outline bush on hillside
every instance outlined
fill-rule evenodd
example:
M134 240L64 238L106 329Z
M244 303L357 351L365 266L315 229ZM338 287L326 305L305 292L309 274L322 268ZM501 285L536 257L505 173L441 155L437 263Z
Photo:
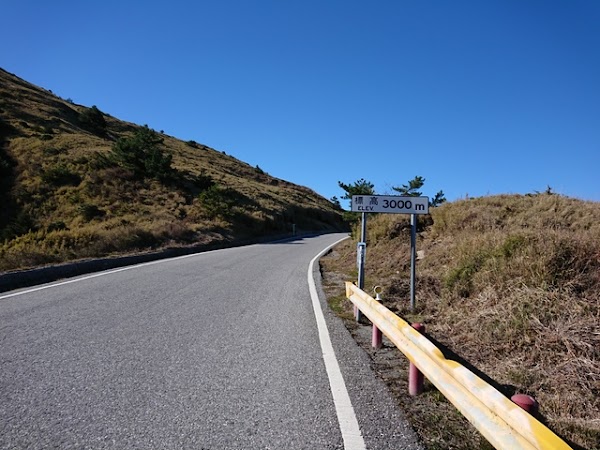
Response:
M206 170L202 169L199 175L194 177L194 184L197 189L201 190L205 190L210 188L216 184L213 179L210 175L206 174Z
M114 144L110 153L106 156L98 154L96 164L101 167L118 166L131 171L139 178L153 178L164 182L172 180L176 172L172 165L172 155L165 153L161 147L163 139L153 130L145 126L136 131L134 135L126 138L121 138Z
M42 180L46 183L55 186L64 186L69 185L76 186L81 183L81 179L80 175L70 170L68 167L63 164L59 164L50 168L46 170L42 173Z
M0 241L9 240L26 233L31 230L36 229L35 221L33 219L27 212L20 210L15 213L10 219L5 222L6 224L0 230Z
M14 167L14 163L6 154L1 148L0 151L0 176L4 178L5 177L9 176L12 172L12 168Z
M103 132L106 130L107 124L103 114L95 105L90 108L79 114L79 121L82 126L92 131L99 132Z
M95 205L86 203L79 206L79 212L84 220L89 222L95 218L104 216L105 212Z
M207 218L212 219L219 217L226 219L232 217L232 208L235 204L234 193L231 189L224 188L215 184L205 190L198 195L198 200L202 208L203 213Z
M64 221L57 221L50 223L47 228L47 231L50 232L55 231L68 230L68 228Z

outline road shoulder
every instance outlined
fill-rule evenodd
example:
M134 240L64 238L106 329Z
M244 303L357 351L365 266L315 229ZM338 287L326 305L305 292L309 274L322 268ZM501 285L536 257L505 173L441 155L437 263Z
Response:
M318 263L313 266L313 277L321 306L335 353L367 448L373 450L395 449L400 448L414 450L423 448L418 439L417 435L408 423L404 414L400 409L386 385L378 378L372 369L372 362L368 354L358 346L340 318L328 307L326 296L322 287L322 279Z

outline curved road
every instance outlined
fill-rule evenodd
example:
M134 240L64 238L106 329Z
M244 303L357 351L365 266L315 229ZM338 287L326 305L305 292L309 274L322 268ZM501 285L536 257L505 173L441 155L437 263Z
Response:
M344 237L338 234L208 252L109 271L30 289L0 294L0 448L229 449L351 449L417 448L416 439L384 387L370 371L368 357L358 349L339 320L329 313L322 298L311 299L309 262L325 248ZM340 386L325 361L322 342L330 337L344 382ZM322 308L329 332L325 337L316 324ZM320 293L316 269L316 293ZM353 419L361 431L351 428ZM344 394L352 405L343 402Z

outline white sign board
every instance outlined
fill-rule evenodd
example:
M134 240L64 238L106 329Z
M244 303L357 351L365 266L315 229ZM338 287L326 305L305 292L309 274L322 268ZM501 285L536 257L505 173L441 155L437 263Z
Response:
M409 214L429 214L429 198L425 196L418 197L410 196L394 196L372 195L353 195L352 200L351 211L355 212L378 213Z

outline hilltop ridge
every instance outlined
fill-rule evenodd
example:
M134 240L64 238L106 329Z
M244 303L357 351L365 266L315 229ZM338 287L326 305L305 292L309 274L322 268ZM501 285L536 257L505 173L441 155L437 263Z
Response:
M119 120L94 106L88 107L63 99L0 68L0 271L24 268L65 261L174 246L207 244L226 245L242 240L310 231L337 231L346 229L340 212L333 204L310 189L274 177L231 156L194 141L185 142L143 126Z

